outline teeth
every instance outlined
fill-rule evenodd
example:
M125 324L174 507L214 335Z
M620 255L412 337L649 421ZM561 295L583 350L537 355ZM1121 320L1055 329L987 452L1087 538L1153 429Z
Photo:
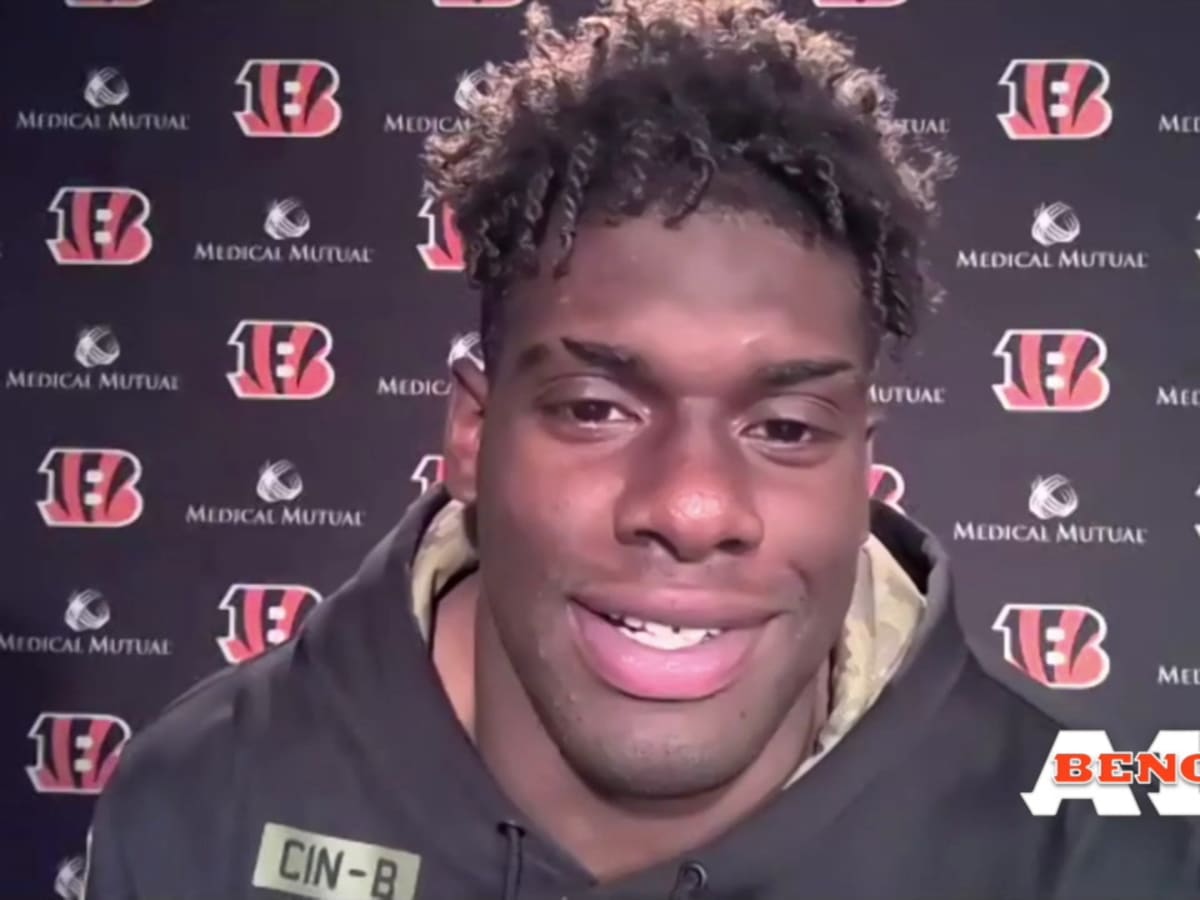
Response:
M613 616L609 618L625 636L645 646L663 650L676 650L690 648L721 634L721 629L685 628L628 617Z

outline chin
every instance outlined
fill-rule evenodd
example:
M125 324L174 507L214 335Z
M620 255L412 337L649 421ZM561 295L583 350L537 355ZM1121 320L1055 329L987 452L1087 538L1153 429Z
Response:
M632 744L627 739L619 746L607 746L593 743L583 754L566 754L567 760L584 781L602 795L644 800L663 800L689 798L717 791L736 779L748 766L748 761L744 763L730 759L729 754L711 746L681 744L677 742Z
M733 705L730 715L720 716L716 710L688 709L684 706L711 706L718 698L693 704L653 703L617 695L583 705L591 714L578 720L549 723L552 736L567 762L585 782L602 795L647 800L660 800L692 797L716 791L738 778L754 761L763 742L756 740L760 733L772 731L765 723L758 728L748 727ZM698 714L704 718L703 724L693 720Z

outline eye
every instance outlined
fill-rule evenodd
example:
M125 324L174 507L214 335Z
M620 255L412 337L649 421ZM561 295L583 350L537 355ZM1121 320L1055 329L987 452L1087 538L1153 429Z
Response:
M634 420L631 416L615 403L601 400L587 399L557 404L550 408L553 415L574 424L590 426L619 423Z
M802 444L812 440L816 435L816 430L803 421L792 419L775 418L766 420L750 427L746 432L750 437L776 444L793 445Z

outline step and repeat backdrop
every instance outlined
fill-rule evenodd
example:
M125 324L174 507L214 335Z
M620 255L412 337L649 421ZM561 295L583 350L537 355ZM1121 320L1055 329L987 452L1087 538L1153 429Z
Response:
M126 741L167 701L212 671L239 664L288 639L440 472L439 443L452 354L473 353L474 304L461 275L461 247L451 214L426 192L417 156L427 135L462 127L457 113L482 62L518 52L522 0L373 0L356 4L155 0L28 0L6 3L0 39L0 382L0 555L0 896L78 898L90 812ZM1194 566L1200 542L1200 106L1194 63L1200 8L1170 0L1132 4L1115 0L797 0L789 6L854 38L864 61L890 73L908 129L943 141L960 158L932 253L948 299L911 351L874 391L887 412L872 478L873 493L930 526L952 551L969 640L990 669L1043 708L1142 742L1160 728L1200 725L1200 591ZM552 4L566 16L587 8L574 0Z

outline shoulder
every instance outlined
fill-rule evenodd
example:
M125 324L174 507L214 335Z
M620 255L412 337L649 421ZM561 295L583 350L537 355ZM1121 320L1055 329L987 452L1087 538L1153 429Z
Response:
M156 805L186 802L193 797L209 801L229 790L243 747L262 737L273 700L282 695L282 678L295 649L287 644L263 656L210 675L172 701L156 717L134 734L123 750L115 773L104 793L119 805Z
M380 599L386 587L395 587L399 525L371 550L357 572L307 615L297 637L261 655L208 676L174 700L128 741L108 790L118 795L157 794L165 790L180 801L194 795L206 800L229 793L249 776L272 771L299 754L335 720L333 693L352 694L372 685L371 672L364 671L362 660L388 618L395 618L393 604Z
M181 885L222 884L242 839L239 812L246 806L248 787L277 743L279 718L275 706L293 691L283 691L284 676L294 656L294 645L288 643L259 658L211 675L180 696L125 744L114 773L96 804L89 833L87 898L178 895Z

